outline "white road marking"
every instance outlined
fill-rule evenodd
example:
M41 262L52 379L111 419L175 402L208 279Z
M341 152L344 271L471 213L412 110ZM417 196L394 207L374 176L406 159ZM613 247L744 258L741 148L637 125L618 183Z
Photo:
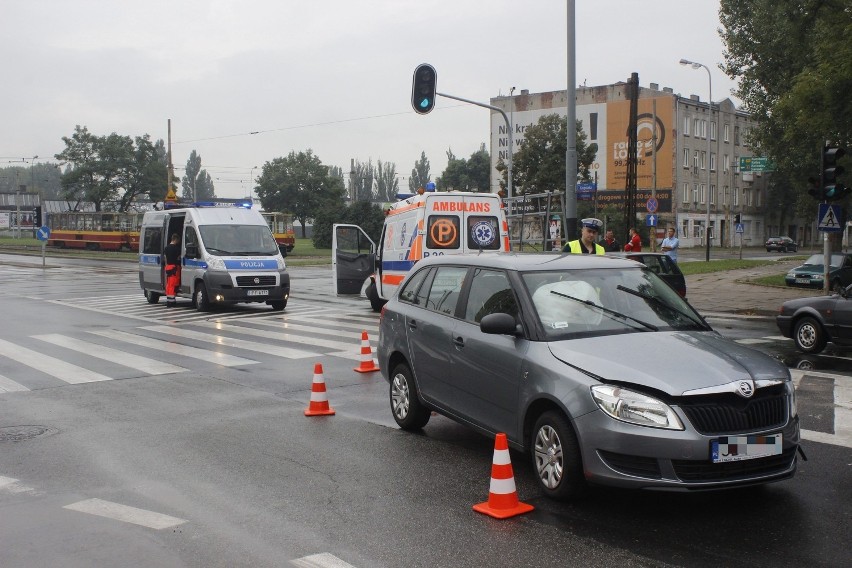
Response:
M185 520L158 513L107 501L93 498L64 506L63 508L147 527L157 530L173 527L188 522Z
M170 341L157 339L116 330L97 330L90 333L144 347L185 357L193 358L228 367L256 364L258 361L230 355L217 351L188 346Z
M803 439L811 441L852 448L852 377L817 371L804 371L796 369L790 370L795 386L799 384L805 375L834 379L834 434L801 429L801 435Z
M378 330L378 319L367 320L362 323L351 323L354 318L347 317L345 322L335 321L331 318L319 318L307 316L296 316L294 317L288 317L286 321L294 320L304 323L309 323L319 325L332 325L336 327L350 329L360 331L371 328L377 330Z
M320 553L289 561L294 565L300 568L355 568L354 566L344 561L329 553Z
M29 391L30 389L4 376L0 375L0 393L9 392L16 392Z
M230 338L219 335L205 333L164 325L157 326L149 326L142 328L148 331L182 337L199 341L262 353L286 358L295 359L322 356L318 353L237 339Z
M36 493L33 488L20 484L18 479L0 476L0 491L12 494L27 493Z
M84 341L58 334L44 334L31 337L68 349L83 353L89 356L108 361L152 375L158 375L185 372L189 369L156 360L124 352L108 347Z
M56 358L14 344L0 339L0 355L4 356L68 383L73 384L112 380L112 378L66 362Z

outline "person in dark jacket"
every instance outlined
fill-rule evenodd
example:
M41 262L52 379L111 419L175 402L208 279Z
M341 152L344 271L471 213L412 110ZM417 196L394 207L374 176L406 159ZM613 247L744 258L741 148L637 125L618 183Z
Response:
M164 248L166 281L166 307L174 307L176 304L175 296L180 284L180 261L181 251L180 238L178 234L174 233L171 237L170 243Z
M606 252L621 252L621 244L615 239L613 230L610 229L606 231L604 241L601 243L604 248Z

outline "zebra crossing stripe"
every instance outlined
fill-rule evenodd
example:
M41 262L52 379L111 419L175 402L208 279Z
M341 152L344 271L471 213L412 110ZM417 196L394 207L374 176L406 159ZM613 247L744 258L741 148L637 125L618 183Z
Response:
M370 320L366 320L362 323L351 323L353 318L346 318L346 321L338 321L333 319L312 317L308 316L295 316L288 317L286 321L292 320L310 324L313 326L332 325L338 328L345 328L354 330L360 332L366 327L378 330L378 321L374 319Z
M186 520L113 502L92 498L67 505L63 508L138 525L158 530L169 528L186 523Z
M354 345L360 346L361 337L361 333L367 326L358 327L358 331L341 331L340 329L324 328L293 323L292 324L289 319L284 321L256 320L251 320L248 323L266 326L275 328L281 331L305 331L313 334L324 335L331 335L335 337L345 337L351 332L351 339ZM377 329L370 328L369 332L372 338L377 338ZM373 339L371 340L372 345L378 343ZM345 348L350 349L351 345L347 343ZM246 323L243 319L242 324Z
M358 359L356 348L360 345L353 342L347 342L323 339L319 338L265 330L235 325L210 322L201 325L227 331L238 332L242 334L258 337L308 345L313 345L343 351L349 350L353 353L353 358ZM314 331L312 327L303 326L306 331ZM335 335L340 336L340 331Z
M9 392L19 392L28 391L30 390L26 387L4 376L0 375L0 393Z
M259 363L257 361L206 349L202 349L173 342L130 333L117 330L91 330L90 333L104 337L121 341L167 353L173 354L178 356L192 358L228 367L244 366Z
M165 325L145 326L143 330L191 339L207 343L264 353L269 355L294 359L322 356L322 354L314 352L243 340L225 337L220 335L204 333Z
M186 368L144 357L120 351L116 349L58 334L33 335L32 337L52 344L61 347L83 353L89 356L108 361L152 375L158 375L185 372Z
M28 349L0 339L0 355L21 363L70 384L76 384L100 381L108 381L112 378L66 362L33 350Z

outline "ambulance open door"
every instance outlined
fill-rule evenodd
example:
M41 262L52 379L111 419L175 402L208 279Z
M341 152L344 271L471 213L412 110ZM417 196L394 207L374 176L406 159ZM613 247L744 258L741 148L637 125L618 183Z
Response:
M375 272L376 258L376 245L364 231L357 225L343 224L333 224L332 262L334 289L336 295L360 294L366 280Z

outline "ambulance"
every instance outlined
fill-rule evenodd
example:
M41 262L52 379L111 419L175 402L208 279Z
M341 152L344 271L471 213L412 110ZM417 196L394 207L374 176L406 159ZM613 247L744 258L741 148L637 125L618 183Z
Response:
M450 192L422 191L403 197L388 209L378 245L358 225L338 224L333 225L333 276L335 293L339 295L366 295L374 311L379 311L386 301L391 298L406 275L418 260L431 256L457 254L476 254L482 252L505 252L510 249L508 225L500 197L494 193Z
M181 237L180 284L177 297L191 298L194 308L205 313L215 306L239 303L266 303L274 310L283 310L286 306L290 291L290 280L283 257L267 223L258 211L252 209L249 201L244 203L198 203L191 206L145 212L142 222L139 243L139 281L148 302L155 305L165 293L165 247L175 233Z

